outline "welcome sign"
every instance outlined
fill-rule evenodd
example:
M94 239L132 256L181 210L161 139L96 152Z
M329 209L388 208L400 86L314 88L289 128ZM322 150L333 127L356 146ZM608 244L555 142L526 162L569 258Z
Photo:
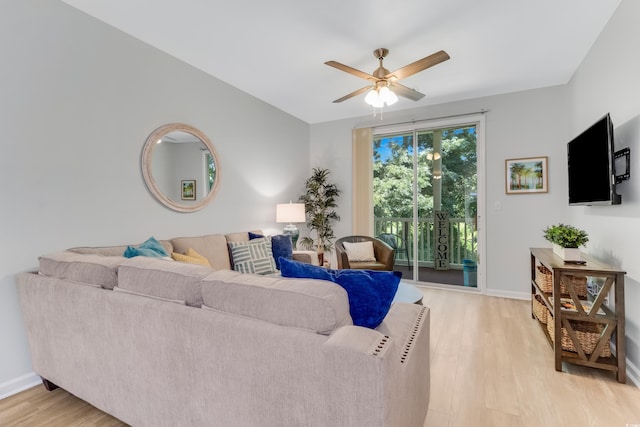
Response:
M450 266L449 245L449 216L447 211L434 211L434 268L437 270L449 270Z

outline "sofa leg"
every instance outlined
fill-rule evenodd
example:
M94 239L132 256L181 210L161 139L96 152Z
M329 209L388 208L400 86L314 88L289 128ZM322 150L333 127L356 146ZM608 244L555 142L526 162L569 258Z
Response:
M57 386L57 385L44 378L42 378L42 382L44 386L47 391L52 391L60 387Z

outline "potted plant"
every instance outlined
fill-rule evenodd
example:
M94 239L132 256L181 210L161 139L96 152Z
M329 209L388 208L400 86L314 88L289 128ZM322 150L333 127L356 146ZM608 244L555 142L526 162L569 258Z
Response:
M581 261L582 259L579 248L586 245L589 239L588 235L585 231L572 226L560 223L559 224L547 227L544 231L544 238L552 243L554 252L555 253L566 261Z
M314 168L312 174L305 182L305 188L306 192L298 199L305 204L306 222L306 227L317 235L315 240L308 236L302 238L299 242L304 249L317 251L321 265L323 262L324 252L331 252L333 248L332 239L335 238L333 230L333 223L341 219L336 212L337 205L336 201L341 192L336 185L329 182L328 177L330 173L329 169Z

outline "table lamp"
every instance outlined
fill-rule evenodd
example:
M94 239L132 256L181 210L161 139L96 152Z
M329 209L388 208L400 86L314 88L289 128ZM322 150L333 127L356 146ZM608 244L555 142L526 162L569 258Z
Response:
M300 223L305 222L306 217L305 214L305 203L291 203L277 204L276 209L276 223L288 223L283 230L283 235L290 235L291 237L294 250L296 249L297 242L299 235L299 231L293 223Z

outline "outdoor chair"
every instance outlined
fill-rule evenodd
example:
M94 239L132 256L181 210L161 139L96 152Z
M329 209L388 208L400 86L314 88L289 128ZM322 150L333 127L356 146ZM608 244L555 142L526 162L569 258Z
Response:
M396 234L389 233L382 233L377 236L377 238L387 243L390 247L394 249L394 260L397 259L398 253L404 253L406 257L407 267L411 268L411 263L409 257L408 247L406 245L406 239L403 243Z

